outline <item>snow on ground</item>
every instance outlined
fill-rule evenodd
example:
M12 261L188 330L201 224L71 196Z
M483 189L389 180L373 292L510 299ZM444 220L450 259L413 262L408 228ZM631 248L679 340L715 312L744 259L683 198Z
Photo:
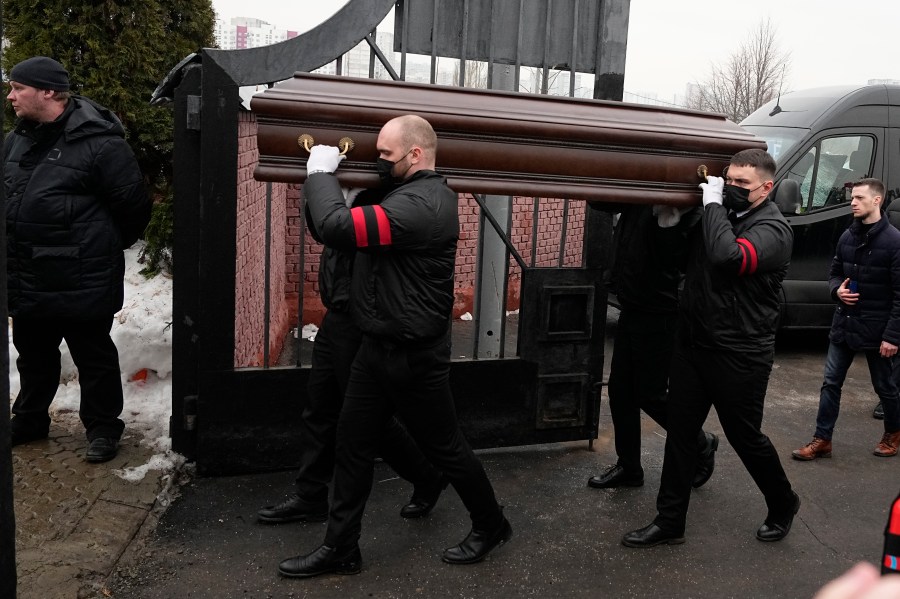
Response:
M115 471L123 479L135 481L142 479L149 470L171 470L185 460L182 456L172 451L169 435L169 422L171 411L172 330L172 280L163 274L147 280L139 271L143 266L137 262L141 247L140 242L125 252L126 266L123 309L115 315L111 335L118 349L124 389L124 409L121 417L126 423L126 434L138 435L144 443L156 452L146 465ZM76 369L64 341L60 349L62 356L61 382L50 410L53 420L69 420L74 416L71 425L83 432L77 416L80 400L80 388ZM19 374L15 366L16 352L10 331L9 353L10 359L10 401L14 399L20 388Z

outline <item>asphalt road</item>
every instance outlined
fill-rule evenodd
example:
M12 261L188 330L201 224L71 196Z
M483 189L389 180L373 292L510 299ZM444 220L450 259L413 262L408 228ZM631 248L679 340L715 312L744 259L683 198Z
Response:
M362 533L363 572L355 576L324 576L307 580L285 580L275 573L280 559L313 550L324 536L325 524L261 525L254 520L257 508L280 499L291 489L292 472L216 478L194 478L181 487L181 495L154 526L149 526L142 541L132 545L107 585L108 596L133 599L283 597L567 597L742 598L811 597L820 586L860 560L879 562L888 507L900 487L900 458L877 458L871 454L883 428L871 415L875 402L863 356L858 357L848 376L832 459L803 463L790 459L790 451L811 439L824 361L825 335L785 335L779 343L768 394L764 429L776 446L803 504L790 535L782 543L762 544L753 535L767 513L761 496L725 439L719 449L715 474L707 485L693 494L684 545L640 550L624 548L619 541L625 532L645 525L653 519L665 433L645 417L643 454L646 482L643 488L592 490L585 480L615 460L607 402L603 401L599 437L590 451L586 442L498 449L479 452L515 532L513 539L480 564L461 567L441 563L441 550L461 540L468 530L468 517L456 494L448 489L430 518L406 522L397 513L411 492L408 485L379 463ZM722 433L713 411L706 427Z

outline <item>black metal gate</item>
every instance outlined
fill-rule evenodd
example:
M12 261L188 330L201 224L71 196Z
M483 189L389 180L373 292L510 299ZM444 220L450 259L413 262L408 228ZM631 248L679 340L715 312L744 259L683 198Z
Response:
M353 0L318 28L289 41L269 47L230 51L205 49L179 63L155 93L155 101L174 100L175 117L175 208L172 447L196 461L201 473L222 474L296 466L298 421L309 369L300 358L294 366L273 367L267 354L263 367L235 368L236 219L239 94L240 86L274 82L330 64L340 73L342 56L362 40L370 46L370 77L378 63L394 79L406 78L408 52L431 55L431 83L437 81L437 58L451 56L457 61L460 85L465 85L473 64L486 65L488 82L494 82L499 71L513 72L512 86L520 88L522 68L532 68L544 94L562 74L568 74L568 94L575 95L576 72L593 73L593 98L621 100L629 0L419 0L412 2L381 0ZM584 210L581 263L564 266L569 201L565 203L558 262L554 267L537 267L533 254L528 264L511 243L507 224L494 217L497 197L475 198L481 210L479 273L489 258L508 268L510 254L521 271L520 314L509 317L503 313L507 280L501 282L499 312L478 299L484 281L476 280L474 321L467 325L475 347L467 357L454 360L451 379L461 426L474 447L502 446L596 438L607 298L600 276L607 260L611 228L610 218L600 211ZM400 56L398 69L377 43L377 28L394 8L394 49ZM494 350L479 351L480 340L498 332L500 339ZM533 197L535 238L541 200ZM271 215L267 201L267 249Z

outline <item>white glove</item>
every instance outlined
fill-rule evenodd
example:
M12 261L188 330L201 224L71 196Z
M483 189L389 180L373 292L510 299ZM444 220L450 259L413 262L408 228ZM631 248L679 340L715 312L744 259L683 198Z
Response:
M339 150L336 146L318 145L314 145L310 151L310 155L307 161L307 173L312 174L316 172L322 172L333 173L338 167L340 163L345 157L341 155Z
M344 196L345 201L345 205L349 208L351 207L356 198L365 188L350 188L342 187L342 192Z
M666 205L653 205L653 214L656 216L659 227L664 228L669 228L678 224L683 214L692 209L690 207L682 208Z
M703 191L702 201L704 208L711 203L722 204L723 198L724 179L719 177L709 176L706 183L700 183L699 186Z

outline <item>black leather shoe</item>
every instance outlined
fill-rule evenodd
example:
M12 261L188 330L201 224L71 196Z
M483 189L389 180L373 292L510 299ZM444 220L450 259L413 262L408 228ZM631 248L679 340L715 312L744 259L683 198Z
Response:
M589 487L602 489L607 488L613 488L625 486L630 487L638 487L644 485L644 478L643 471L633 472L629 472L617 464L609 468L599 476L590 477L587 483Z
M874 409L872 415L874 419L884 420L884 411L883 404L880 400Z
M647 548L663 544L675 545L684 543L685 540L683 536L666 532L654 523L652 523L646 527L627 533L622 540L622 544L628 547L637 548Z
M768 542L780 541L787 536L791 528L793 519L799 510L801 501L798 495L794 492L794 503L788 516L779 519L771 518L767 518L763 524L756 532L756 538L761 541Z
M293 578L305 578L330 573L346 575L358 574L361 569L361 555L358 545L341 550L326 545L322 545L314 551L306 555L285 559L279 564L278 571L282 576Z
M85 458L86 462L97 463L106 462L116 457L118 450L118 439L103 437L99 437L90 441L89 445L86 451Z
M435 506L443 490L448 486L449 482L442 474L435 485L422 489L415 488L409 503L402 508L400 512L401 517L406 518L418 518L426 516L430 513Z
M456 565L472 564L482 560L495 548L504 544L509 541L513 534L512 527L504 516L502 522L494 531L481 531L473 528L464 540L456 546L445 550L442 557L443 562Z
M31 442L33 441L47 439L49 430L39 430L23 428L18 429L14 428L11 431L11 446L13 447Z
M715 456L719 443L719 439L717 435L707 432L705 433L706 441L706 445L700 453L699 461L692 484L692 488L698 488L702 486L709 480L713 473L715 465Z
M295 493L279 504L262 508L257 513L259 522L280 523L297 521L308 522L322 522L328 519L328 504L311 504L303 500Z

